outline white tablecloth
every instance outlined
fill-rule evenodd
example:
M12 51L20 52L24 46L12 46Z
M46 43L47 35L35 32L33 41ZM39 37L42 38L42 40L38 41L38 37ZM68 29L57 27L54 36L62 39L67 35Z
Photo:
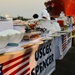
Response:
M13 29L13 21L12 20L9 20L5 21L0 21L0 31L6 30L9 29Z

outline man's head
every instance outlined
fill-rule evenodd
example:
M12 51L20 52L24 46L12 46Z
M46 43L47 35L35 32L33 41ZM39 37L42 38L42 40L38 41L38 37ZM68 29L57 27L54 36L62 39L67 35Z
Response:
M55 4L53 3L49 4L51 5L46 5L46 9L49 13L50 12L54 9Z
M46 2L44 3L45 7L49 7L50 6L46 3L48 2Z

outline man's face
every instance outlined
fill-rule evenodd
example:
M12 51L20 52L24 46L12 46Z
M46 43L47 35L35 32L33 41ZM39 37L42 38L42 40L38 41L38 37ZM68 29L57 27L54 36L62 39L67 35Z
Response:
M52 7L48 7L45 9L49 12L48 13L52 11Z

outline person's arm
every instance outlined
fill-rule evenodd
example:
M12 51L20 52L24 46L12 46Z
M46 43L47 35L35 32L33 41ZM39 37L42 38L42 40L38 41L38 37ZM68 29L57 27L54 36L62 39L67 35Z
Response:
M47 19L47 18L43 16L42 18Z

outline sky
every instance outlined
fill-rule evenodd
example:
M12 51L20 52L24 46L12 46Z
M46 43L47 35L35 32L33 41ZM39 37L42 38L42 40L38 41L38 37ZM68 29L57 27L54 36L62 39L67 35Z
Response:
M41 14L41 13L44 8L45 8L44 3L46 0L0 0L0 15L1 15L5 16L6 14L11 16L12 17L18 16L22 16L26 18L32 18L32 15L36 13L39 15L40 18Z

